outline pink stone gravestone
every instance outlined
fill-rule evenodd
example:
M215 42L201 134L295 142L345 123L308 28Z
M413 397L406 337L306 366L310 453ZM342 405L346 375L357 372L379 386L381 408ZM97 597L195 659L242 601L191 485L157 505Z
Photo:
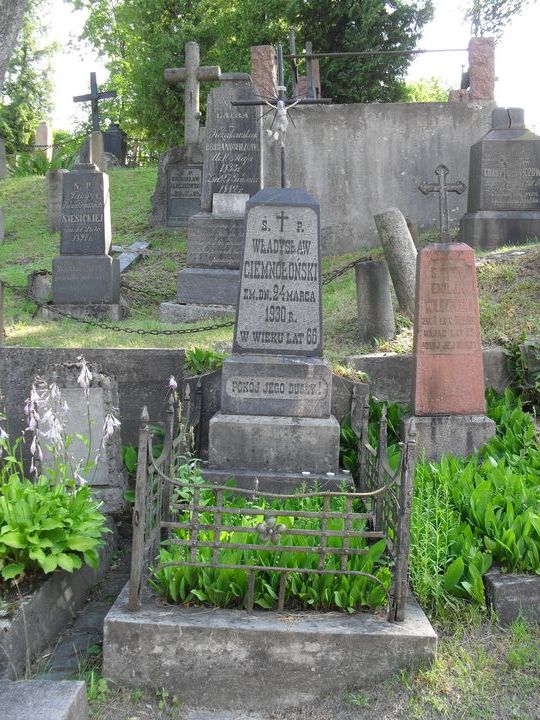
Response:
M414 343L413 412L415 416L420 446L429 458L439 459L442 454L466 455L472 453L488 440L495 432L494 422L485 417L484 377L474 250L463 242L429 245L418 254Z

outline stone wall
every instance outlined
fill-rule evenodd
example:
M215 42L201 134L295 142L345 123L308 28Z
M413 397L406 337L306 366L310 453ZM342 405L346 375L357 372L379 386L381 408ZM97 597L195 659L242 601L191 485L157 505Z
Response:
M286 141L290 187L302 187L320 202L323 251L327 256L378 244L373 215L389 207L397 207L421 229L438 226L438 197L434 192L427 197L418 190L418 185L424 181L435 182L434 170L441 162L450 168L448 182L460 180L467 182L470 146L477 141L489 130L491 113L495 103L478 101L470 103L421 103L361 104L295 107L291 112L296 128L290 122ZM279 143L270 143L264 135L264 187L279 186ZM449 195L450 222L455 225L466 211L467 193ZM266 127L270 126L273 116L272 112L265 117Z
M147 405L152 422L162 421L165 415L165 404L169 377L173 375L179 380L183 375L184 350L152 349L53 349L10 347L2 347L0 351L0 393L3 397L9 421L9 430L15 438L25 427L23 410L24 402L28 396L34 376L44 373L47 368L57 364L74 362L78 355L84 355L91 368L117 378L118 384L122 441L125 444L137 444L139 420L143 406Z

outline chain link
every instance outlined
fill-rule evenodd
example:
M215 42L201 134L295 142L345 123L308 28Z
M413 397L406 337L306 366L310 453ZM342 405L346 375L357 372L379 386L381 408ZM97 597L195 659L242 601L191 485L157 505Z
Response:
M96 320L78 317L51 304L43 303L34 298L25 287L14 285L4 280L3 285L20 296L33 302L41 308L45 308L61 317L80 323L115 332L122 332L128 334L159 336L183 335L200 333L233 326L235 321L231 320L200 327L193 327L185 329L171 330L146 330L138 328L130 328L112 325ZM326 274L323 278L322 284L327 285L343 275L357 264L370 258L362 257L351 262ZM131 291L163 298L163 296L154 291L135 288L122 280L122 285Z

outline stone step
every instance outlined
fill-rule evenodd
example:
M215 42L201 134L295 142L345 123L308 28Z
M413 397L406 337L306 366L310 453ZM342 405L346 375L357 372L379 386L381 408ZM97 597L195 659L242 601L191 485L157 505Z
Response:
M3 720L88 720L89 714L85 683L81 681L61 681L57 682L41 679L15 682L5 681L0 682L0 714Z

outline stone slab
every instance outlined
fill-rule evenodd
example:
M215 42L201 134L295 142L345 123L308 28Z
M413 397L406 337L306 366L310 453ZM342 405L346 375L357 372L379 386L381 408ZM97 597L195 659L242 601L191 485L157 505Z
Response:
M52 266L53 282L53 303L58 304L114 304L120 302L120 271L118 259L107 256L81 256L73 255L53 258Z
M484 384L477 284L474 252L469 246L462 243L439 243L430 245L418 253L416 304L413 347L415 366L413 378L413 411L415 415L478 415L485 412Z
M5 233L4 216L2 207L1 209L0 207L0 244L4 243Z
M199 145L189 144L184 146L170 148L166 154L160 157L158 168L156 189L152 198L152 213L150 222L152 226L164 226L183 229L188 227L189 218L201 210L202 172L203 155Z
M206 133L204 143L204 159L201 207L206 211L211 211L214 193L244 193L254 195L261 187L261 129L259 121L260 108L256 107L238 107L230 105L232 101L257 100L248 76L227 79L222 75L222 86L209 90L206 119Z
M48 223L50 232L57 232L61 230L62 207L63 178L68 171L64 169L57 169L46 171L47 201Z
M485 210L465 214L460 222L460 240L475 248L484 249L496 248L502 246L523 244L540 237L540 210L520 211L489 211Z
M378 260L362 261L355 265L355 274L357 301L358 337L361 344L375 345L378 339L392 339L395 334L395 321L387 266L386 262Z
M278 471L272 472L249 470L221 470L207 467L206 462L202 467L202 474L205 480L220 485L226 484L233 477L237 488L253 489L257 485L261 492L294 493L302 487L319 491L339 491L346 487L354 492L354 484L351 474L346 471L331 472L322 474L306 471L302 473L291 473Z
M100 560L97 571L86 565L72 573L59 570L49 576L35 592L24 598L23 603L13 615L0 617L0 677L15 679L24 676L27 653L31 661L55 640L74 619L87 600L88 592L105 573L117 548L117 537L115 526L110 522L111 533L105 535L105 545L100 551Z
M180 303L166 302L159 305L159 318L162 322L169 323L189 323L207 319L220 318L233 315L235 310L234 306L220 305L178 304Z
M123 319L129 314L125 306L120 303L108 303L71 304L67 303L55 305L52 303L41 308L41 316L47 320L60 320L65 316L61 313L67 313L81 319L88 319L118 321Z
M89 711L86 692L86 685L84 681L54 681L38 679L9 683L0 684L0 703L3 720L48 720L89 720Z
M495 615L499 624L504 625L510 624L521 615L525 620L535 623L540 622L540 576L534 575L503 574L497 569L491 569L484 577L485 592L488 606Z
M222 382L221 411L226 414L263 415L329 418L331 410L332 375L329 362L318 358L307 358L276 356L235 356L225 359L222 370Z
M293 472L311 471L316 473L337 472L339 468L339 444L340 428L336 418L297 418L269 416L237 415L227 415L220 412L211 418L209 425L209 467L228 470L243 469L268 471Z
M129 246L124 250L122 249L118 259L119 263L120 273L124 272L142 259L142 252L150 247L150 242L136 241Z
M240 278L239 271L234 269L212 268L195 268L190 267L180 270L177 274L177 303L191 303L203 305L212 305L237 306Z
M245 209L246 203L249 199L249 194L235 193L213 193L212 212L213 216L238 216L243 218L245 214Z
M246 234L240 276L240 288L232 352L236 354L255 353L322 357L323 343L322 335L321 258L318 203L303 190L287 188L267 188L251 198L246 207Z
M62 207L60 251L61 255L103 255L109 252L112 240L110 210L109 177L105 174L97 171L95 165L89 164L76 165L74 171L64 174L62 182Z
M384 617L364 613L349 615L345 613L291 612L284 613L200 608L187 608L158 604L150 594L144 595L142 609L136 613L127 611L127 586L107 616L104 625L104 653L103 674L107 678L136 687L164 688L179 695L191 708L241 712L273 712L317 701L332 693L341 693L346 687L368 687L404 669L431 663L435 657L437 636L422 611L411 597L406 608L406 620L402 623L388 623Z
M453 455L457 457L465 457L471 455L488 442L496 434L496 427L495 422L484 415L448 415L431 417L421 416L414 416L415 425L417 434L416 440L417 458L421 458L424 451L426 459L438 462L443 455ZM403 434L403 423L409 419L405 418L402 422L402 436Z
M225 268L239 270L241 262L244 240L244 214L227 217L214 215L210 213L199 213L190 218L188 226L186 263L188 267Z

